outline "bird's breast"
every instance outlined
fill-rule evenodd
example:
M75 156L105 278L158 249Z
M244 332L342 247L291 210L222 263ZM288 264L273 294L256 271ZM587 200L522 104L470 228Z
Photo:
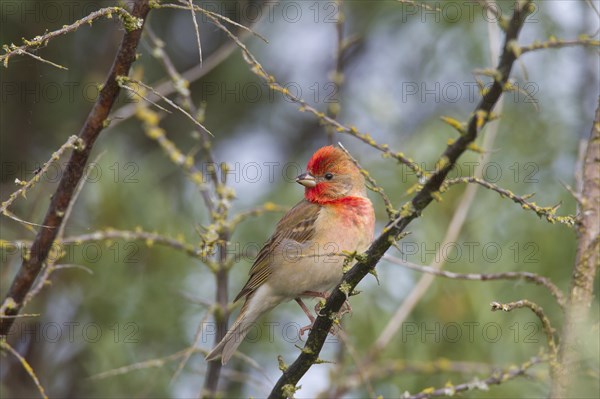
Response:
M322 230L328 232L326 241L336 243L340 250L345 251L364 251L368 246L373 238L375 217L372 205L368 198L360 197L345 197L329 204L323 206L322 214L316 222L328 226Z
M322 206L315 224L315 234L309 242L300 243L291 241L279 244L279 258L270 283L276 291L291 299L305 291L325 291L330 289L338 283L343 276L344 257L340 255L345 251L350 252L364 252L370 244L373 238L375 217L371 203L367 198L349 197Z

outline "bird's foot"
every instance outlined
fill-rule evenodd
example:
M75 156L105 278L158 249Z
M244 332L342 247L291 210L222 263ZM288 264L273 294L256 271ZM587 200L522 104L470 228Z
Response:
M313 328L314 324L314 320L312 323L308 325L301 328L300 328L299 333L299 337L301 340L303 336L306 331L310 331ZM341 327L339 324L334 324L331 328L329 332L331 335L336 336Z
M310 324L301 328L300 327L299 333L299 337L301 340L303 336L306 331L310 331L312 328L314 324L314 322Z
M321 310L323 309L326 300L329 298L330 294L328 292L306 291L300 295L306 297L319 298L323 299L317 303L314 308L315 311L318 316L322 316ZM299 337L302 338L304 333L311 330L315 322L315 318L308 309L300 297L294 299L297 302L312 323L299 329ZM339 320L343 315L348 313L352 314L352 307L347 299L342 306L337 316ZM339 324L334 324L330 330L330 332L334 337L340 329Z
M307 316L311 322L311 327L314 322L315 320L315 318L308 309L306 305L304 303L301 298L298 297L294 299L302 309Z

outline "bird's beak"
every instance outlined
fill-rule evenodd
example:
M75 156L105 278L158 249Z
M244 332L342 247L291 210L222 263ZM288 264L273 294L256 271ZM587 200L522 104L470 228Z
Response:
M317 184L315 179L311 174L307 173L303 173L296 178L296 182L306 187L315 187Z

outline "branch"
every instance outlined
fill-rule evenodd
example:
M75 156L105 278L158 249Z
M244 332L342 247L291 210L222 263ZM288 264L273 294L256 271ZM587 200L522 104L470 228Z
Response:
M0 60L7 68L9 59L13 56L23 54L35 57L26 50L34 50L46 46L50 40L62 35L75 31L83 24L90 24L97 19L101 17L106 17L111 19L113 13L118 15L123 21L124 26L128 33L131 33L141 29L144 22L145 14L136 14L135 7L132 14L120 7L108 7L93 12L87 16L74 22L73 24L64 26L61 29L47 33L43 35L37 36L30 40L23 39L25 45L17 46L13 44L9 45L3 45L3 49L6 53L0 56ZM50 62L45 60L42 59L43 62Z
M466 133L449 145L438 161L438 167L411 201L403 206L398 218L386 226L382 234L372 243L365 256L360 256L357 263L344 277L341 283L335 288L321 311L322 315L317 318L301 353L296 360L283 374L271 392L269 398L283 398L292 394L297 390L296 386L299 380L318 359L318 355L333 324L334 315L339 311L346 298L340 287L350 293L356 286L377 264L394 240L434 199L448 174L459 158L477 137L479 132L485 125L492 110L502 94L504 85L508 81L516 56L512 49L512 45L517 39L526 18L532 10L531 1L526 1L521 8L516 4L513 16L508 26L502 54L497 69L499 73L491 88L483 96L469 121Z
M515 194L509 190L500 187L495 184L473 176L468 177L459 177L455 179L450 179L445 182L443 190L447 187L461 183L474 183L493 191L497 192L501 197L505 197L520 205L523 209L535 212L539 217L543 217L551 223L561 223L571 227L575 225L575 216L555 216L556 212L560 206L560 204L553 206L540 206L533 202L526 201L534 195L532 194L520 196Z
M20 195L24 198L26 198L26 194L28 190L37 184L53 162L58 161L63 154L68 149L72 149L81 150L82 144L78 139L78 137L73 135L56 151L52 155L50 159L46 161L30 180L24 182L17 180L16 183L22 186L19 189L13 192L6 201L2 202L0 206L0 214L13 218L5 212L8 208L18 197Z
M158 91L150 86L140 81L130 78L126 76L118 76L117 81L121 87L127 89L136 95L140 96L143 99L151 103L164 111L168 111L149 100L140 93L139 94L139 89L130 86L129 84L138 85L145 89L150 91L156 96L160 98L174 108L183 114L196 125L202 129L207 133L212 136L214 136L207 128L200 123L197 119L182 108L166 97L161 95Z
M550 37L549 41L543 42L535 41L531 44L526 46L520 46L518 51L522 54L529 52L538 50L543 49L558 49L566 47L577 46L585 46L596 47L600 46L600 41L589 37L583 34L579 39L573 40L566 40L558 39L554 37Z
M401 327L403 322L420 300L428 291L434 280L434 275L423 275L413 287L402 303L396 310L383 329L365 357L365 363L374 362L388 345ZM462 194L458 204L445 232L441 248L449 243L456 242L467 219L469 210L474 202L479 186L473 185L466 188ZM499 130L500 121L486 128L486 133L483 140L480 162L476 167L474 172L475 176L482 176L484 167L489 161L494 142ZM499 50L496 45L501 43L500 28L497 23L487 22L491 63L500 58ZM460 136L467 133L467 123L463 124L446 117L441 117L443 121L455 128L459 127ZM443 269L445 261L443 257L439 257L441 249L438 249L438 253L430 266L439 269ZM505 99L501 97L494 108L496 112L501 113ZM493 3L486 0L485 4L491 7ZM470 143L469 148L474 147L474 143Z
M586 332L589 311L594 295L594 282L600 266L600 109L600 99L584 157L581 177L582 187L578 197L580 201L577 228L578 243L575 264L573 270L569 298L569 307L567 311L562 334L561 347L559 357L560 368L557 378L553 380L552 397L566 397L569 393L571 383L577 370L570 365L577 363L577 358L581 359L586 349L581 344L579 338Z
M544 286L557 301L561 308L564 310L566 303L563 292L548 278L531 272L507 272L483 274L469 273L463 274L439 270L432 267L417 265L411 263L390 255L386 255L382 258L396 264L417 271L451 279L458 279L474 281L512 280L524 280L539 285Z
M198 64L182 73L180 78L188 82L193 82L198 80L210 72L233 53L238 48L235 42L227 42L213 52L209 57L203 60L203 65L201 66ZM136 114L138 104L134 103L129 103L115 110L113 114L114 118L109 127L112 129ZM162 96L168 96L179 91L180 87L173 80L171 76L166 80L160 80L151 85ZM160 97L148 92L148 101L160 101ZM251 32L245 31L240 34L240 40L245 40L250 36ZM254 24L258 23L261 19L259 18ZM262 13L263 16L268 13Z
M4 349L16 357L21 364L23 368L31 378L34 382L40 394L44 399L48 399L44 389L31 366L23 356L22 356L3 339L0 339L0 348Z
M366 377L375 380L381 380L401 374L406 374L411 373L426 376L437 376L443 373L457 373L462 374L491 373L498 368L491 364L479 362L457 361L444 358L439 358L429 361L417 361L393 360L385 362L373 363L365 370ZM333 390L334 394L328 392L317 395L320 397L327 397L342 398L350 389L357 389L361 388L363 384L362 377L355 372L340 379L338 386Z
M507 381L526 374L528 369L535 365L546 361L546 359L542 357L532 357L530 360L522 364L518 367L512 367L505 371L499 373L495 373L486 379L481 381L477 379L470 382L457 385L447 384L447 386L443 388L430 388L426 389L419 394L402 396L403 399L423 399L440 396L453 396L457 393L475 390L488 390L488 385L499 385Z
M172 238L156 233L147 232L140 229L134 231L124 230L107 229L101 230L91 233L67 237L60 242L63 244L79 244L83 242L119 239L130 241L136 241L140 240L145 242L148 247L152 246L155 243L185 252L189 256L206 261L207 254L200 249L195 247L184 240L179 238Z
M256 217L264 214L268 212L285 212L289 210L289 207L278 205L271 202L267 202L262 205L239 213L232 217L229 223L229 227L232 232L238 225L246 220L251 217Z
M136 0L131 16L142 22L135 24L136 28L125 33L111 70L103 87L78 136L82 144L81 148L72 153L56 190L53 196L43 222L44 227L39 231L35 239L30 252L23 262L12 283L4 303L11 303L10 307L6 306L4 315L15 315L19 313L23 301L43 266L51 247L64 220L64 216L78 184L83 175L84 171L95 141L104 127L109 113L120 91L119 86L116 80L118 76L127 76L130 68L136 57L136 50L142 31L143 24L150 9L149 0ZM0 319L0 336L6 336L14 322L14 318Z
M525 299L519 301L502 304L498 302L491 302L491 311L496 311L501 310L505 312L509 312L515 309L528 308L540 319L547 341L550 350L551 364L551 370L554 370L556 365L556 359L558 350L554 338L554 331L548 318L545 314L542 307L531 301Z
M151 359L139 362L113 369L96 374L89 377L88 378L92 380L99 380L130 373L134 371L152 368L157 368L162 367L166 364L181 359L188 355L190 348L185 349L177 352L160 358ZM192 348L193 352L198 352L203 354L207 353L207 351L197 348Z
M443 190L449 186L461 183L474 183L498 193L501 197L505 197L520 205L523 209L535 212L540 218L543 217L550 223L560 223L571 227L575 225L575 216L554 216L560 205L560 203L552 207L540 207L534 202L527 201L527 199L532 197L533 194L521 196L516 195L509 190L500 187L477 177L459 177L461 178L450 179L445 182Z
M195 126L206 161L213 168L208 171L212 184L212 188L218 200L215 206L205 181L197 179L202 177L202 173L195 168L193 154L184 157L172 142L167 139L163 130L158 127L158 118L145 118L147 134L152 138L157 139L161 145L170 155L172 160L180 165L192 178L199 188L209 211L211 222L208 234L215 233L217 250L214 259L210 260L211 267L216 279L216 288L215 298L217 305L212 310L217 323L215 338L215 346L227 333L229 315L228 300L228 272L230 265L228 258L227 247L230 237L231 227L227 220L230 203L234 196L233 191L227 187L225 177L220 180L214 165L216 165L209 136L213 135L197 119L203 119L203 110L197 108L188 89L188 82L182 78L164 48L163 42L156 37L151 30L148 30L150 40L156 50L152 52L162 63L164 67L181 97L177 105L165 97L160 97L165 101L196 121ZM202 396L215 397L222 365L220 362L209 362L207 369ZM187 359L181 362L178 370L184 367ZM194 15L193 4L189 1L190 9ZM160 96L160 93L153 89L155 95ZM234 24L238 24L226 18L221 17ZM152 111L144 110L145 112L152 113ZM183 109L188 108L189 113Z
M410 158L405 156L402 152L395 152L391 150L387 144L380 144L375 141L370 134L360 132L355 126L346 126L333 119L311 106L304 100L294 95L287 89L275 80L274 76L267 73L263 67L236 35L230 32L216 17L211 14L206 14L213 24L220 29L231 38L242 51L244 61L251 67L251 71L269 85L269 88L284 95L290 100L300 105L300 110L309 112L318 118L320 122L334 127L336 131L346 133L355 137L374 148L382 152L384 157L393 158L413 171L418 178L424 177L428 175L419 165Z

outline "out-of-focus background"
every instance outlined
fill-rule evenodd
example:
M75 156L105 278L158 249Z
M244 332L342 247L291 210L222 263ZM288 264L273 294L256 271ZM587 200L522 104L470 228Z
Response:
M221 1L211 0L196 3L250 27L268 39L268 44L253 35L244 36L246 45L272 76L321 112L339 106L339 120L408 155L429 171L455 131L439 119L443 115L465 121L479 100L476 69L494 68L503 35L490 25L480 3L467 1L424 2L439 11L397 1L342 1L343 36L350 44L343 60L344 81L339 88L331 82L336 65L338 1ZM182 252L147 241L108 240L71 245L61 264L82 265L94 274L73 267L53 273L50 282L23 311L40 316L17 319L7 341L29 362L50 397L193 397L201 391L207 364L199 351L172 381L180 359L165 358L193 345L198 326L208 312L205 302L214 302L215 280L207 266ZM521 282L474 282L437 278L379 357L381 368L371 378L375 393L389 397L489 376L493 370L523 363L546 345L538 319L527 310L503 314L489 312L490 301L508 302L525 298L539 303L558 328L563 314L544 288ZM235 191L231 215L270 202L287 208L297 203L304 191L292 181L316 149L329 143L325 128L312 116L270 88L250 71L237 47L205 17L198 15L205 73L188 86L197 105L204 107L206 127L215 135L211 140L216 160L231 165L226 181ZM573 186L580 141L589 135L599 91L597 49L577 47L536 51L521 56L512 74L518 90L504 95L504 107L484 178L518 194L536 193L533 201L546 207L561 203L559 215L574 214L575 202L565 186ZM45 160L81 127L112 62L124 29L115 18L103 19L50 42L35 54L69 68L67 72L25 56L13 57L1 72L0 152L2 201L18 188L14 179L28 180ZM200 246L198 233L210 220L198 189L143 130L138 118L116 119L101 135L94 148L94 163L65 231L66 238L109 228L155 232ZM390 253L417 264L431 264L439 251L449 271L481 273L524 270L550 277L561 289L568 289L576 247L575 232L565 225L549 223L493 192L479 189L457 241L440 246L465 187L457 185L409 227L410 234ZM352 298L353 314L342 321L352 350L331 335L320 357L339 363L315 365L302 380L298 397L329 396L328 388L351 382L346 397L364 397L370 393L355 372L355 359L363 359L421 275L383 260L378 266L378 280L369 275L360 285L361 294ZM298 306L292 302L278 307L261 322L261 335L247 340L239 349L261 366L259 370L236 358L223 370L221 385L229 397L265 397L279 376L277 354L290 364L298 354L297 328L308 321ZM0 1L0 42L5 45L54 30L103 7L114 5L112 1ZM519 43L525 44L557 38L572 39L598 31L597 1L536 1L536 12L526 21ZM193 22L189 10L152 10L147 23L180 73L199 66L199 58ZM352 136L336 135L399 206L411 197L406 191L417 182L413 173ZM239 258L230 272L229 298L240 290L258 248L269 236L282 213L271 212L241 223L231 238L229 250ZM47 171L37 186L10 208L19 218L40 224L67 158L63 158ZM547 364L532 369L530 378L517 379L474 393L473 397L545 397L548 391ZM0 361L0 391L3 397L35 396L36 386L14 357L5 354ZM145 35L132 75L152 86L165 80L167 75ZM192 123L176 111L160 121L170 139L186 154L198 148ZM21 252L7 244L1 248L0 290L3 297L21 262ZM598 395L598 340L589 340L588 376L581 382L581 398ZM33 233L11 219L1 217L2 241L33 240ZM214 325L207 317L197 347L208 350L214 344ZM163 359L114 376L95 378L101 373L153 359ZM480 157L474 152L461 158L459 175L468 175ZM388 219L381 198L370 192L378 216L377 233ZM124 92L114 109L116 115L136 103ZM512 2L501 1L499 6L509 18ZM195 166L207 168L200 152ZM599 314L596 299L591 314Z

